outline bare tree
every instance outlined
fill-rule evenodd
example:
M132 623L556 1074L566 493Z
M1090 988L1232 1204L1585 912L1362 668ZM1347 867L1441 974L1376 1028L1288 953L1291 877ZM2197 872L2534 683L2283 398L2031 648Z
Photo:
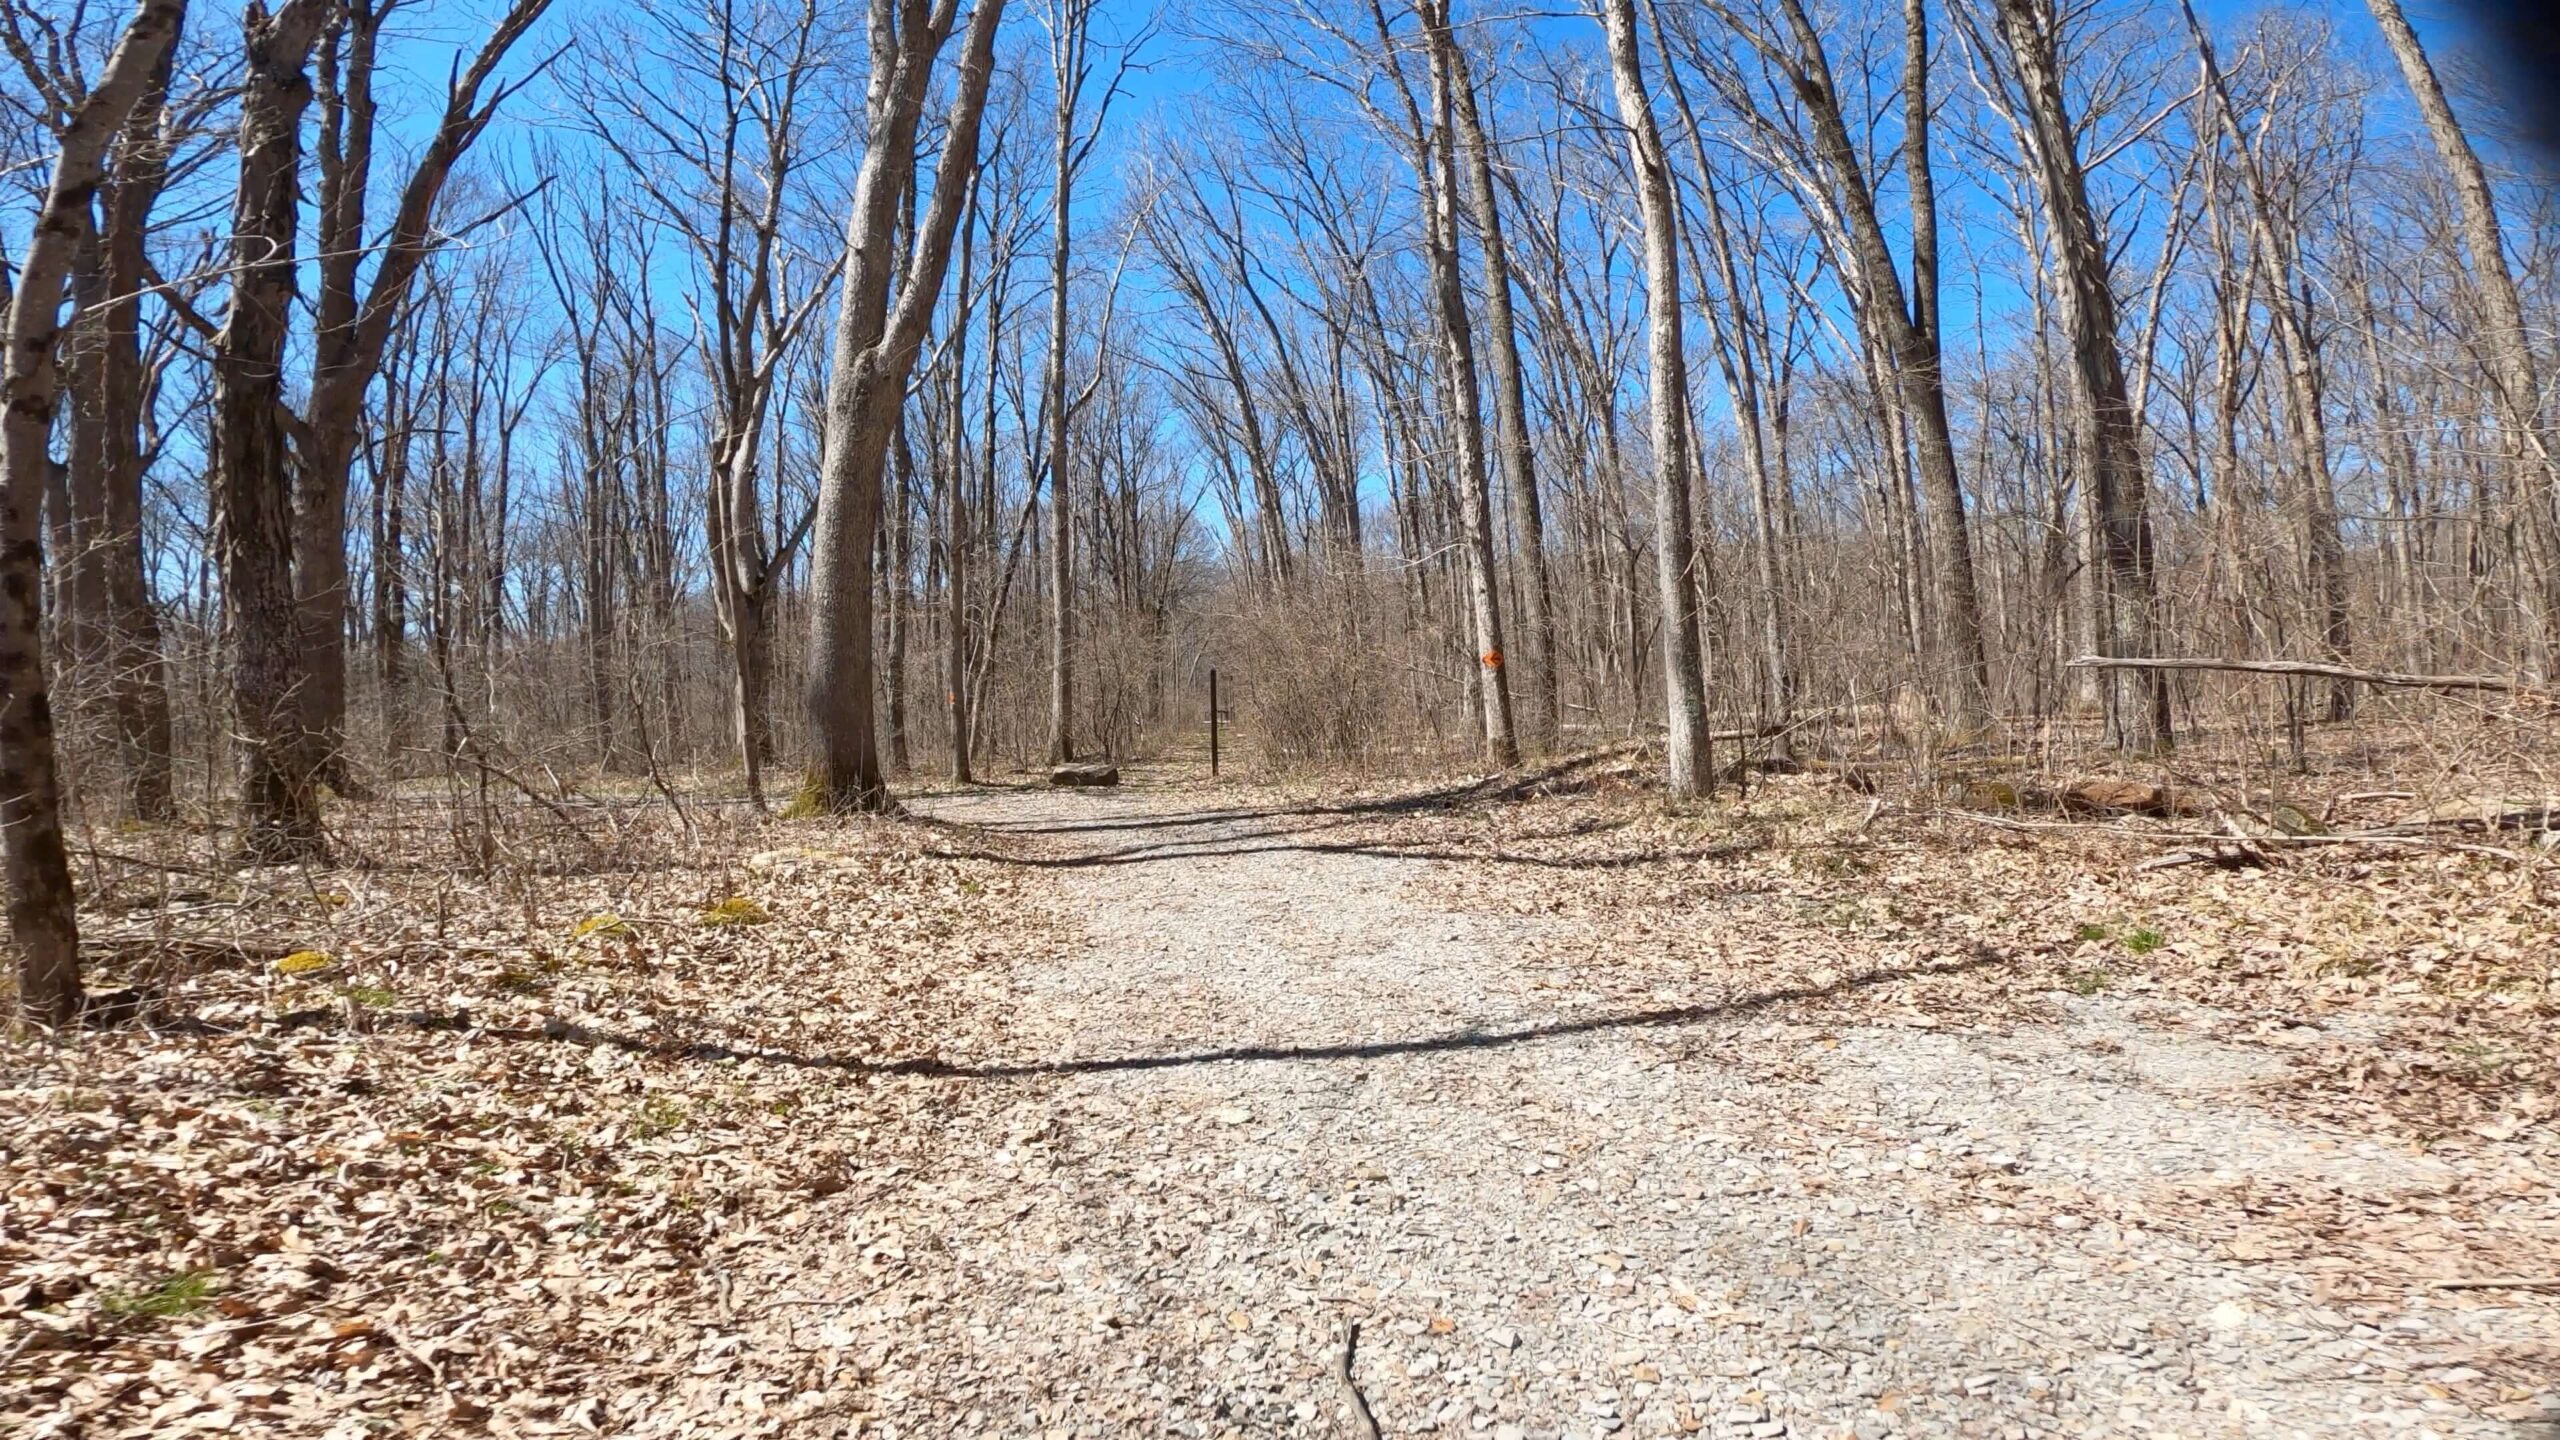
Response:
M42 636L42 507L52 471L49 444L58 402L57 345L67 282L102 177L107 149L153 81L184 20L184 0L143 0L96 80L62 126L42 210L11 289L0 289L8 319L8 348L0 372L7 408L0 415L0 859L5 859L12 938L17 948L19 1005L34 1021L59 1026L73 1022L83 1004L75 901L62 827L53 728Z
M1553 745L1560 721L1554 663L1554 627L1541 505L1531 441L1518 327L1512 300L1512 270L1493 170L1493 151L1466 53L1456 40L1447 0L1418 0L1416 10L1432 53L1436 79L1450 91L1463 163L1464 188L1478 239L1495 418L1495 456L1512 509L1518 548L1520 620L1528 639L1528 703L1533 743Z
M2539 612L2536 644L2540 668L2547 668L2560 648L2560 508L2560 465L2555 465L2545 428L2537 365L2493 192L2486 172L2422 46L2396 0L2367 0L2368 6L2411 91L2453 185L2485 334L2494 404L2519 489L2519 511L2538 574L2527 581Z
M1383 61L1403 110L1402 133L1410 145L1424 230L1424 252L1441 349L1438 380L1457 475L1452 493L1465 565L1466 609L1477 654L1470 681L1477 695L1485 759L1507 767L1518 762L1493 531L1477 342L1461 267L1458 211L1461 201L1454 135L1457 77L1440 48L1429 48L1428 111L1405 76L1397 51L1400 43L1382 10L1372 4L1373 20Z
M1690 409L1683 330L1677 202L1671 188L1669 163L1643 72L1633 0L1604 0L1603 16L1620 119L1626 127L1644 228L1651 388L1649 402L1655 485L1655 544L1666 696L1668 787L1674 796L1702 796L1714 782L1695 588L1690 573L1693 562L1689 495Z
M378 115L374 84L382 29L407 0L337 0L342 9L322 33L318 202L314 235L318 281L313 338L314 361L304 416L296 431L294 563L299 624L300 742L310 750L296 769L345 793L354 788L343 754L346 721L347 501L367 393L379 371L397 316L423 263L453 233L470 229L472 221L440 228L438 210L454 169L485 131L501 104L526 81L491 86L498 66L549 7L550 0L512 0L482 45L448 88L442 115L405 183L386 235L377 242L366 234ZM363 262L378 254L368 284Z
M867 145L848 222L842 298L827 396L825 455L814 541L810 701L818 752L810 783L815 801L828 810L890 810L874 726L872 552L880 512L883 465L910 375L936 306L978 147L1003 0L978 0L964 39L944 127L942 157L927 212L902 274L891 263L901 197L915 181L917 133L938 56L957 19L958 0L871 0Z
M1089 128L1080 114L1092 75L1092 22L1098 0L1054 0L1043 9L1052 91L1050 317L1042 402L1048 430L1050 717L1048 751L1053 764L1075 759L1074 510L1067 473L1075 405L1066 392L1075 183L1090 157L1118 86L1117 79L1105 90Z
M1959 729L1978 730L1989 722L1989 680L1962 485L1947 405L1939 323L1936 201L1930 161L1930 43L1923 7L1907 2L1902 144L1910 207L1911 275L1907 286L1884 229L1876 184L1853 136L1823 38L1801 0L1777 0L1785 38L1770 35L1715 0L1709 2L1725 23L1783 77L1812 134L1800 142L1793 128L1745 99L1739 84L1726 89L1760 130L1782 146L1807 151L1798 187L1810 200L1835 250L1835 263L1851 286L1881 386L1898 394L1901 410L1886 423L1906 427L1925 506L1918 519L1926 541L1936 601L1928 644L1933 663L1933 689L1949 698Z
M2141 438L2141 420L2131 404L2119 334L2110 257L2088 190L2078 130L2065 99L2054 12L2047 0L1996 0L1996 22L2018 82L2022 141L2029 146L2050 232L2052 261L2079 392L2077 436L2087 470L2103 580L2102 652L2109 655L2150 654L2155 624L2152 535L2147 513L2148 479ZM2118 671L2106 692L2109 735L2119 745L2144 749L2166 743L2170 729L2166 686L2156 672Z
M61 361L68 425L56 524L61 680L72 713L104 711L122 761L130 812L138 819L164 821L173 816L171 716L158 628L143 562L142 481L160 443L152 415L173 351L174 308L165 304L147 328L144 302L151 283L148 246L153 211L172 176L173 151L200 130L213 93L209 87L178 106L170 103L170 82L179 43L168 44L108 154L93 206L86 207L70 285L76 315L67 328ZM0 13L8 50L51 120L45 131L57 140L86 93L79 67L79 11L68 34L11 6Z
M2256 241L2264 255L2271 293L2269 305L2287 385L2286 418L2294 440L2297 524L2302 537L2307 582L2326 659L2342 666L2353 657L2344 548L2340 533L2315 329L2312 322L2313 282L2305 272L2301 241L2272 195L2261 159L2245 133L2211 40L2189 0L2180 0L2182 13L2197 50L2217 132L2231 148L2243 182ZM2326 708L2329 719L2344 720L2352 713L2356 686L2343 680L2331 682Z
M776 593L814 516L806 506L780 520L780 544L766 530L767 426L784 367L836 279L834 264L813 261L794 240L794 192L838 142L821 107L831 29L817 0L764 0L745 6L638 6L628 47L596 57L583 102L590 128L632 175L636 189L683 242L694 264L696 348L710 391L706 513L710 586L715 615L728 641L732 674L732 726L751 799L763 803L762 771L774 756L771 704Z
M253 6L242 21L245 62L238 130L239 175L230 246L231 304L214 346L216 515L237 740L241 756L241 825L244 852L263 862L314 859L326 853L311 745L305 742L301 658L293 570L294 512L282 375L295 282L302 120L314 93L307 61L334 8L333 0L286 0L271 13Z

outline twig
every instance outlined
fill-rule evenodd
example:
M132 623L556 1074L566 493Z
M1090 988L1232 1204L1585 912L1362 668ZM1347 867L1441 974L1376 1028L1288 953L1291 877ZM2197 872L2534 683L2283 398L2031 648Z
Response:
M2274 660L2246 660L2203 657L2187 658L2139 658L2084 656L2069 661L2066 668L2221 671L2330 678L2384 686L2521 693L2532 689L2506 677L2469 675L2432 675L2369 670L2317 662Z
M2422 834L2365 831L2340 834L2274 834L2252 837L2252 843L2260 845L2312 846L2325 845L2368 845L2429 848L2479 854L2513 862L2531 861L2536 856L2496 847L2438 840ZM2226 837L2215 832L2178 830L2146 831L2111 825L2017 819L1952 808L1940 813L1991 827L2019 831L2071 831L2137 841L2224 842Z
M2243 847L2218 845L2210 848L2181 850L2146 860L2135 866L2137 873L2145 873L2191 865L2205 864L2224 869L2257 868L2265 866L2265 857Z
M2442 1291L2485 1289L2543 1289L2560 1288L2560 1276L2542 1276L2538 1277L2500 1277L2444 1280L2431 1283L2431 1288Z
M1341 1343L1337 1358L1336 1375L1351 1422L1351 1431L1356 1440L1381 1440L1381 1431L1353 1377L1353 1362L1358 1334L1358 1321L1345 1318L1340 1326Z
M695 822L663 774L647 724L645 698L640 691L638 674L635 668L630 677L630 697L632 701L634 722L649 777L653 785L682 824L688 838L695 838L698 834Z
M236 872L230 870L207 868L181 863L89 847L80 847L74 852L94 860L104 860L167 872L196 875L210 878L227 879L233 878Z

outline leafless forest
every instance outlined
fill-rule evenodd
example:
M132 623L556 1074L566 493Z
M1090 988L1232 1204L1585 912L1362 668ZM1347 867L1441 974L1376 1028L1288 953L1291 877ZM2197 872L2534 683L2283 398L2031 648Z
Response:
M231 13L17 4L9 12L10 170L40 221L16 257L19 290L68 300L15 308L7 699L12 865L34 932L60 927L57 806L83 824L211 818L268 859L324 853L323 790L359 797L452 769L743 777L759 801L879 806L885 778L1154 751L1199 726L1206 668L1223 668L1266 764L1412 769L1551 752L1666 727L1672 788L1706 788L1710 731L1773 730L1889 702L1936 743L2081 729L2140 751L2237 714L2287 725L2349 718L2361 686L2314 676L2227 693L2144 670L2067 669L2074 656L2230 656L2533 679L2560 623L2560 522L2540 377L2556 283L2550 190L2503 177L2497 115L2387 2L2362 13L2150 4L1603 8L1591 17L1239 5L1161 16L1076 0L1022 13L778 3L472 7L313 2Z
M1003 980L881 939L872 981L786 978L784 893L950 937L1181 905L1156 889L1036 889L1144 851L1040 852L1056 798L1002 799L1071 761L1131 765L1141 806L1205 783L1210 673L1224 690L1224 795L1310 797L1471 777L1433 803L1496 807L1604 792L1650 849L1585 853L1602 820L1309 844L1603 878L1816 826L1824 855L1770 881L1861 895L1874 855L1921 854L1914 893L2050 894L2052 939L1945 921L2086 996L2165 943L2119 894L2081 924L2087 872L2159 898L2263 877L2309 911L2364 885L2393 921L2195 919L2243 956L2260 920L2300 939L2287 974L2375 996L2428 938L2398 927L2413 907L2476 939L2422 987L2475 982L2435 1038L2514 1037L2560 983L2501 970L2551 935L2560 564L2560 204L2474 31L2398 0L1587 0L1588 10L1409 0L258 0L0 0L7 402L0 444L0 784L18 1011L33 1028L217 1035L310 1021L308 976L351 1034L410 1003L422 1047L522 1003L518 1039L591 1041L620 979L563 1000L555 950L611 944L713 1026L778 993L794 1025L877 982L848 1044L933 1058ZM25 1215L68 1202L67 1180L0 1206L0 1264L30 1314L88 1285L97 1352L126 1343L145 1282L247 1273L160 1240L55 1274ZM447 1422L605 1413L509 1409L506 1361L471 1382L413 1316L364 1362L444 1394ZM2549 1137L2548 1070L2479 1083L2457 1122ZM75 1434L139 1392L54 1374L53 1433ZM655 903L747 978L709 990L644 917ZM20 1094L76 1131L88 1063L45 1050L66 1072ZM775 835L854 843L860 884ZM2053 846L2031 872L1967 869L2006 844ZM709 1039L620 1044L699 1071ZM1179 994L1112 971L1091 993Z

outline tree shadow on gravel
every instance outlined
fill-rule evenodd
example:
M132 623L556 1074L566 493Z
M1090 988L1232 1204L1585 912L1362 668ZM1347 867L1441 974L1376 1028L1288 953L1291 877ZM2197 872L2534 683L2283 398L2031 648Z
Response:
M1401 1039L1298 1045L1244 1045L1162 1053L1052 1061L949 1061L934 1055L894 1060L830 1054L805 1054L768 1047L642 1039L553 1019L539 1028L475 1026L467 1014L414 1014L383 1018L377 1023L426 1030L466 1032L476 1039L577 1044L662 1059L706 1061L751 1061L861 1075L987 1081L1144 1071L1233 1063L1355 1061L1509 1048L1591 1035L1680 1028L1720 1020L1738 1020L1789 1004L1842 996L1901 981L1956 976L2006 963L2010 958L1979 946L1968 958L1944 963L1876 968L1826 984L1781 987L1714 1002L1499 1027L1472 1026L1456 1031ZM285 1028L326 1023L338 1015L333 1009L286 1014L269 1023Z
M1093 853L1051 857L1007 854L989 850L929 849L923 853L933 859L981 861L1042 869L1102 868L1172 861L1205 860L1287 852L1523 866L1565 870L1616 870L1680 861L1735 858L1765 848L1765 842L1749 840L1720 845L1673 850L1653 849L1620 854L1551 857L1502 851L1483 852L1342 841L1323 841L1288 838L1303 832L1285 830L1235 837L1238 843L1172 841ZM1268 839L1275 843L1248 843Z
M1404 804L1276 808L1194 812L1120 822L1081 821L1063 825L1012 825L936 819L925 822L957 836L1030 837L1217 828L1201 835L1179 834L1113 848L1047 855L956 844L924 850L927 858L986 862L1040 869L1081 869L1290 852L1528 866L1564 870L1615 870L1679 861L1732 858L1765 848L1757 838L1682 849L1650 849L1610 854L1547 856L1506 850L1484 851L1306 837L1359 825L1377 816L1438 807ZM1624 826L1624 821L1512 836L1525 841L1578 839Z
M932 821L959 829L1028 836L1168 830L1253 821L1335 817L1359 818L1438 811L1445 812L1521 799L1568 780L1575 771L1625 754L1623 745L1577 755L1527 771L1505 772L1476 780L1454 782L1416 791L1373 798L1264 806L1242 806L1069 821ZM920 799L964 795L971 792L945 789ZM1100 800L1114 792L1085 792ZM1045 787L1035 784L1010 788L1038 790Z

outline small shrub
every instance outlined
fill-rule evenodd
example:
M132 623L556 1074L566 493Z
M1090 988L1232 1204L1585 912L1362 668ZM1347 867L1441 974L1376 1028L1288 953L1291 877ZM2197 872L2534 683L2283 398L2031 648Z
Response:
M766 924L773 918L769 911L752 899L741 896L734 896L723 900L703 911L698 922L705 927L722 927Z
M610 913L600 913L581 920L572 930L570 938L575 941L599 936L610 939L629 939L634 934L632 927L618 916Z
M654 1097L644 1105L630 1132L633 1138L646 1140L668 1134L682 1127L690 1117L682 1107L663 1097Z
M2129 952L2136 954L2147 954L2159 950L2167 943L2166 937L2159 932L2146 927L2133 930L2124 936L2122 943Z
M2109 971L2102 969L2072 972L2066 976L2066 984L2074 993L2084 996L2096 995L2108 988L2113 978Z
M2322 835L2331 833L2330 827L2303 809L2290 804L2278 804L2272 807L2269 817L2278 830L2288 835Z
M137 1291L109 1291L101 1295L101 1306L108 1314L131 1318L168 1319L192 1314L208 1305L215 1290L216 1272L209 1269L193 1269L169 1277L150 1289Z
M342 988L341 993L350 1002L367 1008L382 1009L392 1008L400 1003L400 997L397 992L383 987L360 985L349 985Z
M2023 796L2014 784L2000 781L1974 782L1967 787L1962 798L1972 808L2006 811L2016 811L2023 808Z
M2075 937L2082 942L2100 942L2108 939L2111 933L2108 927L2094 923L2085 923L2076 928Z
M779 818L786 820L804 820L825 818L832 813L832 807L827 804L822 788L816 776L812 775L803 779L779 814Z

